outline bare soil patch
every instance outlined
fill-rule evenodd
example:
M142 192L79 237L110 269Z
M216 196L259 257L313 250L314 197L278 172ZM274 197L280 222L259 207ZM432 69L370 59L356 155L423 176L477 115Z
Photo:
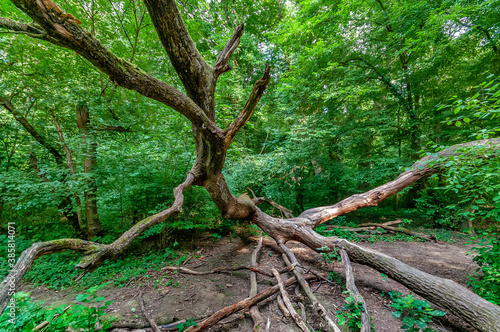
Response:
M108 288L97 293L114 301L108 309L109 313L118 318L120 324L131 324L130 330L148 326L137 300L141 289L146 307L158 325L165 325L175 321L202 317L246 298L249 294L249 272L244 270L226 274L192 275L162 271L152 271L131 281L126 288ZM425 272L438 276L451 279L463 285L467 285L467 277L476 267L471 257L466 255L468 248L462 244L409 242L379 242L363 245L394 257ZM401 320L391 316L390 300L386 293L394 290L408 295L408 290L396 282L386 278L371 268L353 263L356 283L367 304L376 331L401 331ZM208 241L198 244L198 250L184 267L199 271L206 271L214 269L249 265L251 253L256 244L246 245L239 239L225 237L216 242ZM336 311L342 309L346 295L342 293L345 280L341 262L328 263L317 253L301 244L290 242L288 245L304 267L311 268L328 276L329 271L337 272L339 284L331 284L324 282L312 282L311 286L320 301L335 315ZM275 301L271 301L259 307L265 320L270 322L270 331L300 331L291 320L286 320L279 310ZM56 292L42 287L33 288L25 284L23 290L30 291L34 300L42 300L46 304L74 303L75 292L70 290ZM280 253L272 239L264 239L264 244L260 254L259 266L264 267L284 268ZM209 331L252 331L252 321L247 315L240 319L228 318L214 327ZM435 323L433 329L439 331L474 331L461 323L458 319L447 313L447 320ZM321 331L324 325L310 307L305 299L307 322L316 331ZM259 292L275 283L275 279L258 274ZM297 290L291 288L288 293L300 295Z

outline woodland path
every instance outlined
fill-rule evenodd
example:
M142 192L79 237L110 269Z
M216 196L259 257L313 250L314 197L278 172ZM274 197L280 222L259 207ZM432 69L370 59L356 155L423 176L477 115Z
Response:
M140 276L125 288L110 287L97 293L115 302L108 308L108 312L120 318L120 322L129 322L145 326L148 324L142 313L138 301L139 288L142 292L147 311L151 312L154 320L159 324L206 315L248 297L249 289L249 272L244 270L228 274L192 275L150 270L147 277ZM467 285L467 276L477 267L472 262L472 257L465 255L469 247L462 243L396 242L383 242L369 243L363 242L364 246L385 253L421 270L437 276L450 279L463 285ZM401 331L401 321L391 316L390 299L386 294L390 291L398 291L406 295L409 291L395 281L383 278L380 273L368 267L353 263L357 286L366 302L373 320L375 331L380 332ZM216 242L208 241L200 243L197 254L184 267L200 271L245 265L249 265L251 255L256 242L246 245L238 238L223 237ZM289 245L301 263L327 275L330 269L341 275L342 280L339 285L312 283L312 288L317 296L333 313L342 308L345 296L340 288L345 284L343 263L337 262L329 264L317 253L303 245L295 242ZM270 319L270 331L300 331L292 320L286 320L278 308L275 300L270 303L260 307L264 320ZM73 302L75 293L70 290L56 292L42 287L33 288L25 284L23 290L30 291L34 300L58 305ZM259 266L281 268L283 263L276 245L272 239L266 238L261 249ZM233 321L225 325L218 324L209 331L252 331L252 322L250 318L236 320L231 316L221 322ZM473 331L447 312L450 321L464 328L448 326L444 323L435 324L432 328L438 331ZM319 317L306 309L308 323L317 330L321 329ZM269 287L275 280L266 276L258 275L259 291ZM115 332L134 331L139 332L138 329L115 329ZM165 287L166 280L171 280L169 285Z

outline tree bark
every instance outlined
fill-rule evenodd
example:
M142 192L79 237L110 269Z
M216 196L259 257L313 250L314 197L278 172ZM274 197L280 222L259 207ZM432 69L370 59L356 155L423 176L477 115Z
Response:
M57 130L59 139L62 145L65 152L66 156L67 163L70 174L74 176L75 174L74 165L71 151L67 145L65 141L64 136L62 129L54 112L51 110L53 116L53 120ZM76 213L78 221L79 226L81 231L86 233L86 226L84 220L83 220L81 199L78 192L74 193L74 197L76 205Z
M32 18L37 26L0 18L0 27L29 34L32 36L72 50L84 57L119 85L169 106L190 120L196 147L196 160L184 183L174 190L175 201L171 208L145 219L134 226L113 243L106 246L96 244L88 248L77 267L92 270L105 260L116 256L146 229L164 220L181 209L184 190L192 185L204 186L224 218L233 219L246 219L256 224L279 243L295 240L303 243L315 250L324 247L345 249L353 261L370 266L398 281L416 293L454 313L481 331L500 331L497 321L500 316L500 307L492 304L450 280L439 278L413 268L395 259L374 251L366 249L342 239L323 237L313 231L314 227L335 217L364 207L373 206L421 179L437 172L444 165L440 164L426 165L433 157L424 158L394 180L362 194L354 195L334 205L306 210L299 217L286 219L272 217L262 212L246 194L236 197L230 191L222 173L227 151L236 134L247 122L270 81L270 70L267 66L262 77L256 81L244 108L226 130L216 127L213 103L215 87L218 75L228 70L227 61L239 42L244 26L239 26L217 60L215 67L210 67L197 50L185 27L174 0L145 0L153 23L161 41L188 95L143 71L129 62L116 56L91 34L84 30L72 15L64 12L50 0L11 0L17 7ZM188 331L197 331L211 326L223 317L254 304L267 296L269 290L220 311ZM457 153L457 149L465 146L489 143L500 145L500 139L491 139L455 146L436 155L444 157ZM81 246L67 246L63 248L80 250ZM3 302L7 296L0 292L0 298ZM30 261L25 256L18 262Z
M85 151L84 168L84 172L88 174L86 188L84 195L84 203L87 235L89 239L101 235L102 230L97 208L97 186L94 178L92 174L92 170L95 165L96 155L96 142L89 142L90 120L90 114L88 106L84 103L79 103L76 108L77 124L82 136L82 143L86 152Z

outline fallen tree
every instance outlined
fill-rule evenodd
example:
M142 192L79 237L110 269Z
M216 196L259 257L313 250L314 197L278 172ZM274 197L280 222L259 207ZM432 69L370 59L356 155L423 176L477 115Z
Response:
M247 220L255 224L276 241L286 253L286 242L293 240L300 242L315 250L326 247L332 250L342 249L352 261L370 266L396 280L414 292L457 315L477 329L483 331L500 331L498 323L500 308L450 280L439 278L418 270L388 256L335 237L324 237L313 231L315 227L336 217L364 207L374 206L423 178L438 172L445 165L438 160L459 153L462 147L482 145L496 150L500 145L500 139L481 140L453 146L434 155L423 158L392 181L362 194L353 195L332 206L318 207L304 211L298 217L276 218L265 213L255 205L264 200L257 198L253 200L246 195L237 197L232 194L222 173L227 152L235 136L247 122L270 81L270 68L266 66L263 76L256 81L245 105L233 122L225 130L216 125L214 93L218 77L231 69L227 62L238 45L244 30L244 24L238 26L213 65L209 65L197 50L184 24L174 0L145 0L152 21L162 44L185 89L184 93L147 73L128 61L115 55L81 26L81 22L49 0L12 0L13 4L33 19L34 23L24 23L0 17L0 27L9 31L27 35L71 50L79 54L104 73L116 84L163 103L186 117L191 123L196 149L196 159L184 182L174 189L174 203L170 208L137 223L114 242L106 245L75 239L62 239L35 244L24 252L7 278L0 287L0 309L4 309L12 293L8 285L17 286L36 258L53 252L65 250L83 251L83 257L77 267L91 272L106 260L115 258L135 239L147 229L178 213L182 208L184 190L193 185L205 187L224 218L236 220ZM198 326L196 330L213 325L217 321L231 313L256 304L262 297L262 292L251 298L240 302L228 310L224 310Z

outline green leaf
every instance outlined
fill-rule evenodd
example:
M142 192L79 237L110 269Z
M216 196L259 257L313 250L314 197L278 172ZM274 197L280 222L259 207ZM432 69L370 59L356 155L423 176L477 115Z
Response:
M80 294L76 295L76 301L81 302L82 302L89 298L90 296L90 294Z

